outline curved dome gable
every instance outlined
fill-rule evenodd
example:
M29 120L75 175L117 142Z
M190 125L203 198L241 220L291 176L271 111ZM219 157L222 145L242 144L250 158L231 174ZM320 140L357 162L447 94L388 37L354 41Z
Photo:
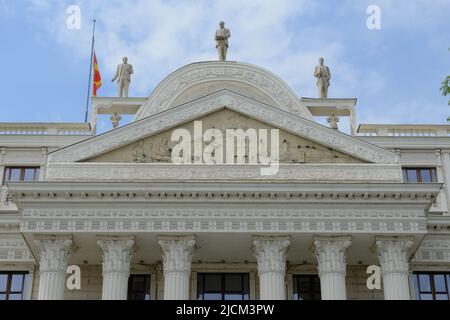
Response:
M136 114L135 121L157 113L194 100L223 89L228 89L239 93L310 120L314 120L311 113L284 81L272 73L262 68L249 64L225 61L210 61L190 64L179 69L167 77L156 87L147 100Z

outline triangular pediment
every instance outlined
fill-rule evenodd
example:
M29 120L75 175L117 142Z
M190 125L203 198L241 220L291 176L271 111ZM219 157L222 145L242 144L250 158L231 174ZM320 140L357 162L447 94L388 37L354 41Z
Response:
M276 128L280 130L280 151L281 162L350 163L364 162L377 163L398 163L398 156L394 153L356 138L334 130L280 109L229 90L222 90L209 95L159 113L57 151L49 154L49 163L81 162L85 161L104 162L145 162L143 158L137 160L136 155L160 154L159 161L163 162L170 147L166 140L172 130L181 126L188 127L196 120L201 120L206 123L205 130L214 127L220 129L231 127L230 129L255 127L260 128ZM289 155L283 154L283 150L287 150ZM303 157L312 161L302 161ZM158 152L152 151L153 148L159 149ZM123 158L127 153L129 158ZM152 162L159 159L150 159Z

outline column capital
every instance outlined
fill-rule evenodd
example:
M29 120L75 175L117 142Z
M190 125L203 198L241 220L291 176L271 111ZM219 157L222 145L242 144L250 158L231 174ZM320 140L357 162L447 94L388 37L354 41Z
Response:
M255 255L257 259L258 267L258 271L260 275L264 273L274 272L277 273L285 273L286 267L286 253L289 247L290 243L290 237L286 236L253 236L253 247Z
M408 273L409 268L408 257L407 255L408 251L412 246L414 242L412 237L376 237L375 244L376 242L377 251L381 265L383 274L394 273Z
M110 273L129 273L130 266L132 255L135 249L135 244L134 237L123 237L101 236L97 236L97 242L98 246L102 249L102 267L103 274Z
M196 241L194 236L160 236L158 242L161 247L162 251L163 260L164 268L164 274L172 272L183 272L190 273L191 269L192 256L195 248Z
M313 241L314 245L314 251L318 261L318 265L319 275L327 273L339 273L346 274L346 253L351 244L351 236L346 236L326 237L316 236Z
M49 272L65 272L67 267L68 260L70 255L74 249L72 237L68 236L53 236L39 235L34 237L34 241L40 250L40 262L39 266L40 270L40 273Z

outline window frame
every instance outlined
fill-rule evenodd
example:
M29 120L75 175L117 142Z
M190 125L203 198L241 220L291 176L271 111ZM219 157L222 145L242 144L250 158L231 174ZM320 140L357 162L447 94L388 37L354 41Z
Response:
M20 300L27 300L28 295L28 291L30 284L30 273L27 271L1 271L0 269L0 275L7 275L7 278L5 291L0 291L0 295L5 295L5 300L3 301L7 301L11 300L9 298L11 294L18 294L22 295ZM14 275L22 275L22 282L21 291L12 291L12 280ZM25 284L27 284L26 288ZM28 275L28 280L27 278Z
M434 183L438 182L437 175L437 171L436 167L402 167L403 182L408 183ZM417 181L408 181L408 171L414 171L416 176ZM429 181L423 181L422 171L427 169L431 180Z
M300 293L307 293L312 297L311 301L317 301L322 299L320 284L320 277L316 274L293 274L292 277L292 299L295 301L307 301L303 299L299 299L300 297ZM309 290L299 290L300 288L300 280L302 277L308 279L309 283ZM319 290L317 291L314 290L314 280L318 280L319 282ZM294 298L297 293L297 299ZM295 291L295 287L297 287L297 291Z
M228 294L240 294L242 299L237 301L250 301L250 272L223 272L225 273L217 272L202 272L197 274L197 290L196 299L199 301L206 301L204 298L205 294L212 293L205 290L205 283L206 285L205 277L208 275L215 275L220 276L220 285L221 289L218 293L221 295L221 299L215 301L232 301L230 300L226 300L225 297ZM226 275L241 275L241 286L242 290L241 292L233 291L228 291L224 288L226 288ZM247 293L245 290L245 281L247 281ZM199 285L201 279L202 286Z
M40 166L5 166L4 169L3 179L2 184L4 185L8 182L28 182L37 181L39 180L40 170ZM12 170L14 170L16 169L20 170L19 179L20 180L14 181L10 180ZM27 169L33 169L34 171L33 176L33 180L25 180L25 173Z
M447 300L450 300L450 272L444 272L435 271L431 272L425 271L418 271L413 273L413 284L415 296L415 300L428 300L426 299L422 299L422 295L426 294L431 295L432 299L430 300L437 300L435 295L440 295L447 294ZM446 291L436 291L435 276L437 275L443 275L446 287ZM420 281L420 275L425 275L429 277L430 291L422 291Z

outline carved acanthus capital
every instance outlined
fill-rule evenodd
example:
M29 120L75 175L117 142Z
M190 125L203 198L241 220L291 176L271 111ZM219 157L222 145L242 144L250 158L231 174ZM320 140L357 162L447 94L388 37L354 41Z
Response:
M49 272L65 272L67 267L68 261L70 255L73 250L73 242L71 238L57 237L36 237L35 240L36 245L40 248L40 260L39 269L40 273Z
M330 273L339 273L346 274L346 253L351 244L351 236L344 236L342 237L314 237L314 247L315 253L318 263L318 267L319 275Z
M409 237L403 238L395 238L389 237L383 238L381 237L376 239L376 243L378 255L380 262L383 274L394 273L408 273L409 269L408 256L408 251L413 244L413 239Z
M254 237L253 243L255 255L257 259L258 267L258 271L260 275L264 273L274 272L277 273L285 273L286 267L286 253L290 244L290 237L267 237L263 236L261 237Z
M164 274L175 272L183 272L190 273L191 269L192 256L194 251L196 242L194 236L161 236L159 239L159 243L161 247L162 251L163 260L164 268Z
M129 274L131 260L135 247L135 240L131 237L123 238L125 237L110 237L108 238L98 238L97 243L102 250L102 258L103 274L108 273L124 273Z

